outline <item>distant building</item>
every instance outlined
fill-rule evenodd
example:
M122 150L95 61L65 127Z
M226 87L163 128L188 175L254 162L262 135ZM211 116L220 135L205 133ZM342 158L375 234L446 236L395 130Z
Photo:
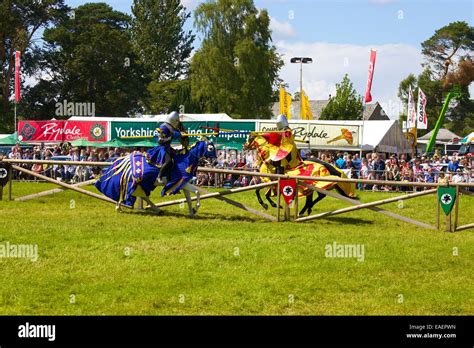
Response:
M363 114L364 120L390 120L389 116L386 113L378 102L372 104L366 104L364 108ZM326 106L330 100L310 100L310 105L313 115L315 119L319 119L323 110ZM292 119L300 119L300 101L292 101ZM279 115L279 102L274 103L272 108L272 112L275 117Z

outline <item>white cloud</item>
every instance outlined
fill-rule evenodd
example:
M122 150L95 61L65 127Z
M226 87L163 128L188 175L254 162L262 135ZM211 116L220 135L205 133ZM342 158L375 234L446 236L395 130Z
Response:
M280 40L296 36L296 32L292 26L288 21L282 22L278 21L275 17L270 17L270 28L272 32L272 36L274 40Z
M419 48L406 44L390 44L370 46L363 46L348 44L336 44L323 42L309 43L288 43L280 40L276 45L278 50L283 56L285 64L280 75L286 83L289 83L291 94L299 90L299 65L289 63L291 57L298 56L307 56L313 58L313 64L304 64L303 69L303 88L311 99L327 99L329 94L335 95L335 84L340 82L346 72L354 85L355 89L360 95L364 95L367 80L370 49L373 48L377 50L377 57L371 95L374 101L378 101L385 106L385 111L393 118L397 118L401 108L400 101L397 96L399 82L411 73L417 74L421 72L422 57Z

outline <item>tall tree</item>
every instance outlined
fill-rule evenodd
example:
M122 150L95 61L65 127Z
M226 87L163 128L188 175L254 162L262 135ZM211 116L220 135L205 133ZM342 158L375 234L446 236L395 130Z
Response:
M185 32L184 25L190 15L181 4L180 0L134 0L132 8L132 12L134 16L131 29L133 44L141 62L145 67L152 80L156 81L171 80L180 78L187 75L189 62L188 61L193 48L192 44L195 37L190 30Z
M17 0L1 0L0 5L0 67L1 71L0 76L0 100L1 104L0 115L0 131L13 130L13 118L10 114L11 110L10 97L13 90L14 68L14 52L18 50L22 52L23 58L34 50L32 46L33 39L40 29L46 27L65 15L68 7L64 5L64 0L21 1Z
M323 120L358 120L362 119L363 109L362 97L358 95L353 86L353 84L350 80L347 73L340 84L336 84L336 96L331 98L327 105L322 111L320 119Z
M139 109L139 99L145 88L142 82L142 73L139 68L138 59L134 56L129 33L129 28L131 19L128 15L114 10L108 5L104 3L90 3L78 7L70 16L53 28L45 30L44 35L46 49L43 53L42 61L45 71L50 72L50 77L41 79L29 92L32 96L39 95L48 95L48 99L38 106L30 104L31 111L36 112L38 117L49 117L53 116L51 108L57 102L61 102L65 99L71 102L84 102L95 103L96 114L102 116L125 116ZM33 97L29 102L34 103Z
M432 71L438 75L438 79L443 80L445 79L449 71L455 67L458 60L460 60L455 58L464 58L469 57L474 49L474 27L469 26L466 22L457 21L449 24L437 30L433 36L421 44L422 48L422 53L428 61Z
M197 29L204 37L201 48L194 54L191 65L191 88L193 99L202 100L206 111L211 112L225 112L237 117L257 117L266 118L271 116L270 106L273 99L273 89L277 89L278 73L283 63L271 41L270 20L267 10L258 10L252 0L218 0L213 2L202 3L195 11L195 25Z
M428 120L428 130L419 132L422 135L433 128L439 116L446 94L454 85L458 85L463 93L462 97L452 103L452 107L447 111L445 126L459 134L467 133L473 127L474 104L470 99L469 86L474 80L474 64L472 59L474 47L474 28L463 22L454 22L437 30L433 36L422 43L422 53L426 59L425 68L421 74L416 77L412 74L400 82L399 89L399 96L406 107L408 87L412 86L415 98L417 98L418 87L422 89L428 99L426 109Z

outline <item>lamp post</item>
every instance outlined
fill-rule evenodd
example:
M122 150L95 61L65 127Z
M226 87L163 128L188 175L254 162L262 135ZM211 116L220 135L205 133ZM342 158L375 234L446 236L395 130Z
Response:
M289 61L292 63L299 63L300 65L300 118L303 119L303 89L302 80L303 64L311 64L313 61L311 57L294 57Z

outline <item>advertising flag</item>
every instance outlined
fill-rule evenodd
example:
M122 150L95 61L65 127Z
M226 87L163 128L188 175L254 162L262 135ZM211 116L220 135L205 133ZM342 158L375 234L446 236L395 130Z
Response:
M15 101L17 104L19 103L21 98L20 91L20 56L21 52L20 51L16 51L15 54Z
M417 128L420 129L427 129L427 124L426 105L427 101L426 96L420 87L418 91L417 113Z
M408 101L407 120L407 128L410 129L415 127L416 121L416 111L414 98L413 93L411 87L409 88L408 97Z
M308 96L306 95L304 91L303 91L302 95L303 107L303 113L302 113L304 121L305 120L314 120L314 118L311 109Z
M368 77L366 90L365 97L365 103L368 103L372 101L371 90L374 72L375 67L376 55L376 50L371 49L369 65L368 73Z

